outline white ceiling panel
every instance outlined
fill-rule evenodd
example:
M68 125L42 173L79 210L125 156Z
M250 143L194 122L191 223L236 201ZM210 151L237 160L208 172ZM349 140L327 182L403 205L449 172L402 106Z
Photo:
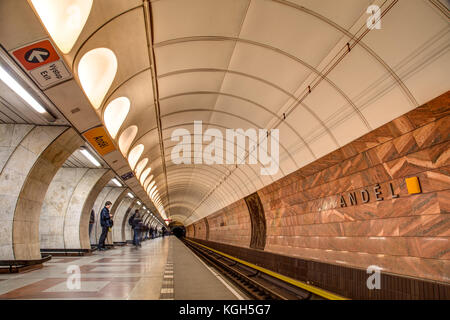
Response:
M189 1L181 0L174 0L172 1L157 1L152 3L153 14L153 21L156 43L167 40L184 37L214 35L215 36L229 36L234 37L238 36L243 19L244 19L249 1L239 0L229 0L225 1L219 0L193 0Z

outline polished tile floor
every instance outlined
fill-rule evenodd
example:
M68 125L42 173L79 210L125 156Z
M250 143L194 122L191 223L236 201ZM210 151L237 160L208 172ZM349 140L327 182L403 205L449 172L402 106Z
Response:
M54 257L41 269L24 273L14 274L0 274L0 299L75 299L154 300L158 299L169 300L213 300L224 299L228 300L243 299L243 295L236 290L224 279L199 260L179 239L172 237L159 238L143 242L141 249L130 245L100 252L96 251L91 256L79 257Z
M135 248L130 245L101 252L94 252L92 256L78 257L53 257L49 262L45 263L43 269L17 274L0 274L0 299L133 299L160 299L164 271L169 250L169 244L172 240L167 237L144 241L141 248ZM80 272L80 281L77 282L74 272L77 268Z

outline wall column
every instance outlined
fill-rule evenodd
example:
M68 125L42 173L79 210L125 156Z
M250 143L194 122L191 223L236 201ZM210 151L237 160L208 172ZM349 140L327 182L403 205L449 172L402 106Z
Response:
M83 142L77 133L71 128L59 126L40 126L12 124L0 124L0 251L0 260L36 260L41 259L39 236L39 219L44 198L51 181L58 170L66 160Z

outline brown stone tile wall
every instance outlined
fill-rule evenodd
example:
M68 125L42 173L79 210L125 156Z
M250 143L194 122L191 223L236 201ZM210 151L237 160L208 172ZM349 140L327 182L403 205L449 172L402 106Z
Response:
M249 247L251 235L251 223L247 205L243 199L207 217L209 226L209 240L219 242L226 243L238 246Z
M450 110L450 92L402 116L258 191L264 208L267 226L267 235L265 251L303 259L364 270L371 265L376 265L389 273L446 282L450 282ZM231 244L241 235L240 231L247 230L245 225L226 230L217 226L222 219L232 216L235 210L242 219L249 210L239 210L241 201L208 216L211 241ZM409 195L405 183L405 178L415 176L419 178L422 190L421 194ZM370 200L363 204L360 191L365 189L369 190ZM376 201L374 189L379 184L383 201ZM356 205L350 205L349 192L356 195ZM342 194L348 206L342 208L339 201ZM391 197L390 184L399 198ZM248 247L248 243L240 246Z
M186 237L189 237L194 238L194 225L192 224L187 227L186 228Z
M207 234L205 221L202 219L195 223L194 228L195 226L195 237L199 239L207 240L206 238L206 234Z

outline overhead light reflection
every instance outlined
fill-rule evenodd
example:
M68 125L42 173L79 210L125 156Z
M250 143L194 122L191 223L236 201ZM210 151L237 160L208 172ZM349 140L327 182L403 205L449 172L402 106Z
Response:
M91 163L97 167L101 167L101 165L99 161L86 149L80 149L80 151Z
M36 111L42 114L46 113L47 112L43 106L35 99L8 73L5 69L0 66L0 79L12 90L18 95L28 104Z

